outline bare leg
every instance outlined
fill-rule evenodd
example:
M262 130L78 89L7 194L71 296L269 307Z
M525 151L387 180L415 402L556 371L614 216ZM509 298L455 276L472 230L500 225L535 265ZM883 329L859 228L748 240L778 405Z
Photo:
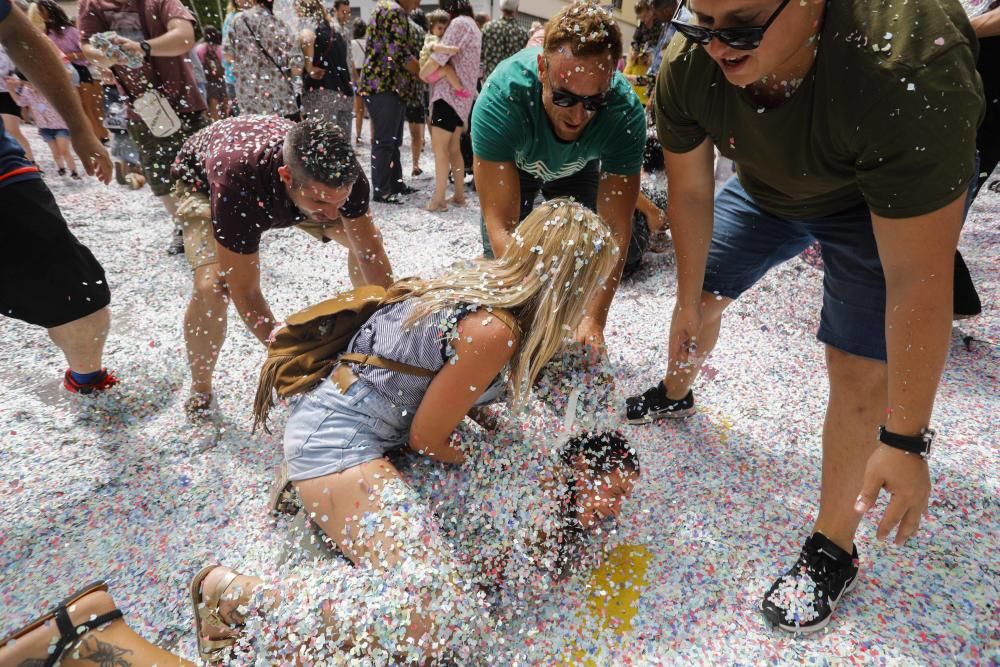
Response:
M705 360L716 345L721 328L722 311L731 303L732 299L720 298L713 294L705 292L702 295L702 315L701 328L697 337L698 355L685 365L672 358L669 360L667 372L663 379L668 399L681 400L687 395L695 381Z
M409 123L409 128L411 140L411 152L413 175L418 175L420 168L420 160L424 144L424 123Z
M191 394L210 394L212 390L212 377L226 333L229 298L224 281L219 275L219 267L217 263L206 265L195 270L192 294L184 317L184 334L192 379Z
M450 201L458 206L464 206L466 202L464 194L464 189L465 167L461 149L462 129L460 128L451 134L448 145L449 163L450 161L454 193Z
M363 563L379 571L397 568L403 562L417 558L427 558L437 562L446 562L448 555L442 555L432 539L417 545L403 544L405 528L382 522L374 533L365 529L357 519L366 515L387 516L382 497L383 490L390 484L405 484L394 466L384 459L364 463L342 472L294 483L301 494L304 509L315 515L319 526L333 540L344 555L356 564ZM416 642L426 635L433 637L437 624L432 611L423 603L421 612L411 611L406 637ZM441 589L455 585L448 580L448 574L441 572ZM424 593L425 598L431 597L435 591L431 590ZM393 651L395 647L383 647Z
M76 172L76 165L73 156L69 140L66 138L60 137L55 140L55 142L57 149L61 154L67 168L72 172Z
M431 140L435 163L435 188L431 199L426 208L430 211L443 211L448 209L445 202L446 192L448 183L447 176L449 168L449 146L452 134L441 128L432 125L431 130Z
M3 124L5 131L15 139L20 144L26 155L27 159L34 161L31 147L27 139L21 130L21 119L16 116L6 114L2 114Z
M80 374L95 372L102 368L102 357L104 345L110 328L111 316L109 308L105 307L87 316L47 330L51 339L63 352L71 369Z
M196 667L194 664L153 645L132 631L123 620L116 620L100 629L84 633L76 644L71 646L64 654L59 664L65 667L93 667L97 665L147 667ZM13 667L29 667L44 664L49 655L48 650L50 642L54 641L58 631L53 621L31 631L15 642L0 648L0 664ZM99 591L90 594L77 601L69 610L70 618L74 625L85 622L91 618L112 611L116 605L108 593Z
M63 160L56 141L54 139L46 142L46 144L49 149L54 162L58 169L65 169L66 166Z
M820 507L814 530L822 533L846 551L851 552L854 535L861 517L854 509L854 503L861 489L866 464L876 445L875 435L878 425L884 422L888 402L887 365L883 362L857 356L827 346L826 355L830 389L830 396L823 431L823 466Z
M356 127L355 138L355 143L360 144L363 127L363 123L365 115L365 108L363 98L360 94L355 96L354 101L355 129Z

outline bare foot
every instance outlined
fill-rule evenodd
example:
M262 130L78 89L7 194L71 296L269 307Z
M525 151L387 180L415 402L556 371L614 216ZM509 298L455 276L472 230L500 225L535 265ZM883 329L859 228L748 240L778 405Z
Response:
M453 196L448 201L454 205L459 207L463 207L466 205L467 201L465 197L458 198Z
M448 209L447 204L443 202L436 202L431 200L424 209L430 212L446 212Z
M44 664L49 657L49 649L56 641L60 633L54 620L50 620L26 633L14 641L0 647L0 665ZM110 612L115 609L115 602L107 592L95 591L86 595L67 607L67 611L74 626L97 616ZM90 631L80 636L79 641L71 643L67 648L76 646L87 655Z

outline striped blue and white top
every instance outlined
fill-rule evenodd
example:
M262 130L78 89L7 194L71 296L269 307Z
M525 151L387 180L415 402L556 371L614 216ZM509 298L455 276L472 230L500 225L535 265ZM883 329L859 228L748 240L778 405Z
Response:
M403 327L417 302L414 298L379 308L361 328L348 346L348 352L371 354L390 360L438 371L456 355L450 343L458 336L457 323L466 315L477 310L477 306L462 305L433 313L423 318L408 328ZM358 378L368 384L379 394L397 406L415 411L422 400L433 377L424 377L404 374L370 365L352 364L352 369ZM477 400L476 406L498 401L504 385L500 374Z

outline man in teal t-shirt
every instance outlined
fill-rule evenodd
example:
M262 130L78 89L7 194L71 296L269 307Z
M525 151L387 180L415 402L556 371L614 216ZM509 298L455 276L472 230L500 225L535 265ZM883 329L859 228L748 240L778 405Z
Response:
M514 227L531 212L539 189L545 198L572 197L598 213L615 233L622 253L611 283L592 302L577 332L578 341L603 345L603 330L631 238L631 220L637 199L647 125L641 104L616 66L622 50L620 30L609 13L590 3L575 3L555 15L546 26L545 47L524 50L499 64L487 81L473 111L471 127L475 177L483 218L483 239L486 256L501 255L508 244Z

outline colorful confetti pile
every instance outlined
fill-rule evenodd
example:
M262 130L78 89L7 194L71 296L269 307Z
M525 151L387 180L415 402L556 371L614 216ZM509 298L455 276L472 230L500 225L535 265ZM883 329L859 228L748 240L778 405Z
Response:
M186 425L182 408L188 385L180 318L191 287L186 261L163 254L170 229L164 213L147 192L46 177L73 230L102 260L112 287L114 322L105 357L124 383L98 400L71 400L58 386L65 363L41 329L0 318L0 489L0 634L12 630L82 583L104 576L134 628L145 637L190 659L196 655L186 588L193 574L212 561L295 588L303 603L255 632L257 637L311 636L314 656L330 649L316 644L317 609L332 598L335 623L359 647L398 640L399 626L387 621L425 581L500 581L484 594L456 589L433 610L450 620L446 638L454 664L544 665L765 664L996 664L999 659L998 448L990 436L1000 430L996 249L1000 246L1000 196L984 189L966 226L961 245L986 305L983 316L957 324L935 412L939 441L932 463L931 514L910 546L892 547L875 541L874 511L862 524L857 541L862 570L860 586L842 602L832 623L818 635L800 640L768 628L755 608L770 583L793 562L814 518L819 493L820 435L827 388L821 347L816 341L822 272L797 259L775 271L729 311L719 345L696 389L698 413L688 420L627 428L619 416L624 396L645 389L664 369L663 349L676 283L669 256L647 255L646 266L618 292L607 331L611 365L590 376L568 355L544 378L531 414L507 422L495 437L463 425L463 447L476 452L467 468L445 467L410 455L399 462L413 489L390 487L398 512L368 520L435 535L442 543L388 578L375 578L343 562L281 557L296 548L290 518L272 518L264 506L279 458L285 409L273 411L275 437L250 433L250 404L264 350L234 317L215 376L223 422L209 432ZM557 554L527 547L557 514L541 481L566 433L583 428L620 428L640 454L643 476L616 526L606 526L573 557L565 577L553 577ZM421 209L422 193L406 207L373 206L397 276L433 274L480 251L477 207L434 215ZM264 291L279 317L349 287L342 247L314 242L292 229L265 234L262 250ZM405 515L431 508L441 525L422 528ZM492 569L497 553L519 554ZM277 664L279 657L256 655L259 664ZM48 156L32 129L36 155ZM443 554L475 553L471 561ZM373 662L389 662L373 648Z

